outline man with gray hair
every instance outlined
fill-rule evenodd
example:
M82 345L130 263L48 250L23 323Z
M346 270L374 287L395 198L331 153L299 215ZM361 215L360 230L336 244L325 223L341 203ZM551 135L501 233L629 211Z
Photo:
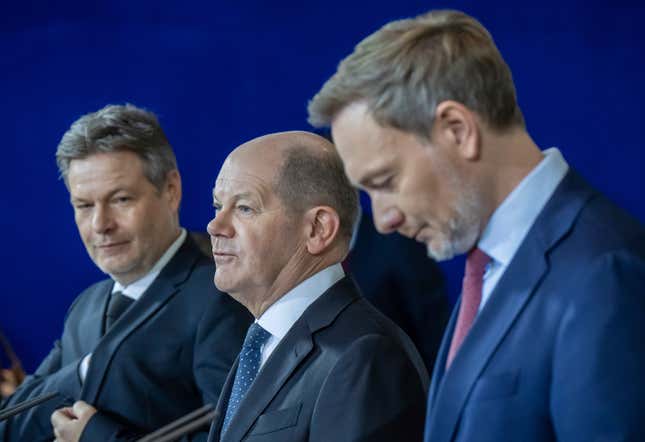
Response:
M645 335L645 228L593 189L571 169L557 148L542 151L527 133L510 71L486 29L476 19L457 11L433 11L415 18L391 22L358 44L309 104L310 123L319 126L329 125L350 181L370 194L376 226L381 233L398 232L425 244L429 255L440 261L468 252L462 294L445 334L433 372L426 423L425 442L472 441L540 441L645 440L645 380L645 352L641 351Z
M207 403L216 402L227 372L239 349L250 318L245 311L213 287L213 264L180 225L178 212L182 193L181 182L173 151L154 114L131 105L111 106L82 117L64 134L56 153L59 170L69 192L79 233L91 259L110 278L96 283L82 292L69 309L61 338L33 375L28 378L9 400L10 405L47 392L58 392L57 398L13 418L0 426L2 441L33 441L50 440L55 436L58 441L116 441L154 430ZM206 439L203 432L193 440Z
M332 144L323 138L307 132L285 132L257 138L235 149L226 159L218 175L213 192L214 217L208 225L216 265L215 284L247 308L256 319L249 329L241 352L228 377L218 404L219 414L212 427L210 441L235 442L248 439L260 442L307 441L368 441L419 440L422 434L427 372L420 357L409 338L393 323L362 298L353 280L346 275L340 263L347 255L358 208L358 196L344 174L342 164Z

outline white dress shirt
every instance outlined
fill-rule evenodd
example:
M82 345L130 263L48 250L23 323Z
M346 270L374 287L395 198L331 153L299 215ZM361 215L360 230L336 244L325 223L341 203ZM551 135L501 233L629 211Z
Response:
M484 277L482 292L482 299L478 310L481 311L533 224L561 181L570 169L557 147L543 151L544 158L520 183L505 199L499 207L495 210L478 243L478 247L491 258Z
M124 295L131 298L136 302L152 283L161 271L173 257L184 242L187 235L186 230L182 228L179 236L171 245L146 275L126 286L123 285L115 280L111 293L120 292ZM92 353L85 356L79 365L78 373L82 383L84 382L88 371Z
M327 290L346 275L343 270L340 262L324 269L302 282L284 295L267 309L256 321L263 328L272 335L262 347L261 352L261 368L293 325L302 315L307 308Z

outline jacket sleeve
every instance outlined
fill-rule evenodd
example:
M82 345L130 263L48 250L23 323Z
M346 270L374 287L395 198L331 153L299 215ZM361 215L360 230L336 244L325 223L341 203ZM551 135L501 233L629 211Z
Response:
M645 354L643 347L645 340L645 262L623 253L611 253L599 259L586 271L587 275L580 283L580 292L568 307L559 328L555 347L551 393L551 414L557 439L563 441L598 440L640 441L645 439L645 420L642 415L645 408Z
M78 373L79 359L66 365L62 366L62 349L60 341L56 341L53 348L34 374L27 377L12 396L5 402L4 407L10 407L22 402L50 392L58 392L60 396L23 412L0 424L0 439L7 442L16 441L30 441L51 440L53 436L50 420L51 413L58 408L72 404L75 398L79 398L81 385Z
M228 372L240 349L248 326L251 320L250 314L239 304L226 295L214 292L213 296L221 297L216 304L205 310L196 327L193 356L193 374L204 404L209 403L216 405L223 385L226 379ZM141 437L146 433L131 427L128 423L122 422L117 418L99 410L92 417L82 433L81 442L105 441L114 442L129 442ZM207 440L210 423L203 428L181 439L182 442L202 442Z

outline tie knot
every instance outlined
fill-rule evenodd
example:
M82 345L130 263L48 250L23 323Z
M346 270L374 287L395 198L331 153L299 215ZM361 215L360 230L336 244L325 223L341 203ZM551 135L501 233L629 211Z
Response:
M271 337L271 334L263 328L257 323L253 323L249 328L243 345L244 347L251 348L259 350L264 343Z
M483 275L485 271L486 266L491 260L491 258L479 248L473 248L469 253L467 257L465 273L469 275Z
M111 294L108 308L107 315L114 318L118 318L135 300L125 295L122 292L118 291Z
M135 300L125 295L121 291L115 292L110 295L108 307L106 314L106 319L104 327L104 332L107 332L112 326L119 318L135 301Z

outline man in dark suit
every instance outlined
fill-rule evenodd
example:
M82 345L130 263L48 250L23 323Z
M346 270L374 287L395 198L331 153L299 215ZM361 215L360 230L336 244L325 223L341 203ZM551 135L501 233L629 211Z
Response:
M485 28L473 18L456 11L434 11L416 18L392 22L360 43L309 105L310 121L316 125L329 125L350 181L370 193L376 226L383 233L397 231L425 244L429 255L439 260L468 252L462 295L446 331L433 373L426 425L425 441L645 441L645 354L642 350L645 334L645 231L642 225L594 191L568 165L557 148L541 151L526 131L509 69Z
M323 138L304 132L287 132L258 138L239 147L228 156L218 176L213 192L215 216L208 226L216 264L215 284L243 304L256 318L225 384L217 408L220 414L212 425L210 441L332 441L355 440L383 441L420 439L422 434L427 374L421 358L407 336L393 323L362 298L352 279L346 276L340 263L347 254L357 209L357 195L345 177L340 160L331 144Z
M173 152L154 114L130 105L110 106L82 117L71 126L58 146L57 160L61 175L69 191L80 236L92 260L111 278L92 285L80 294L68 311L62 336L34 374L28 378L10 399L8 406L50 391L59 392L59 397L13 418L0 427L3 441L50 441L55 435L58 441L116 441L138 432L149 432L209 402L216 402L227 372L240 348L250 316L227 296L213 289L213 261L203 254L179 223L178 209L181 197L181 183Z

